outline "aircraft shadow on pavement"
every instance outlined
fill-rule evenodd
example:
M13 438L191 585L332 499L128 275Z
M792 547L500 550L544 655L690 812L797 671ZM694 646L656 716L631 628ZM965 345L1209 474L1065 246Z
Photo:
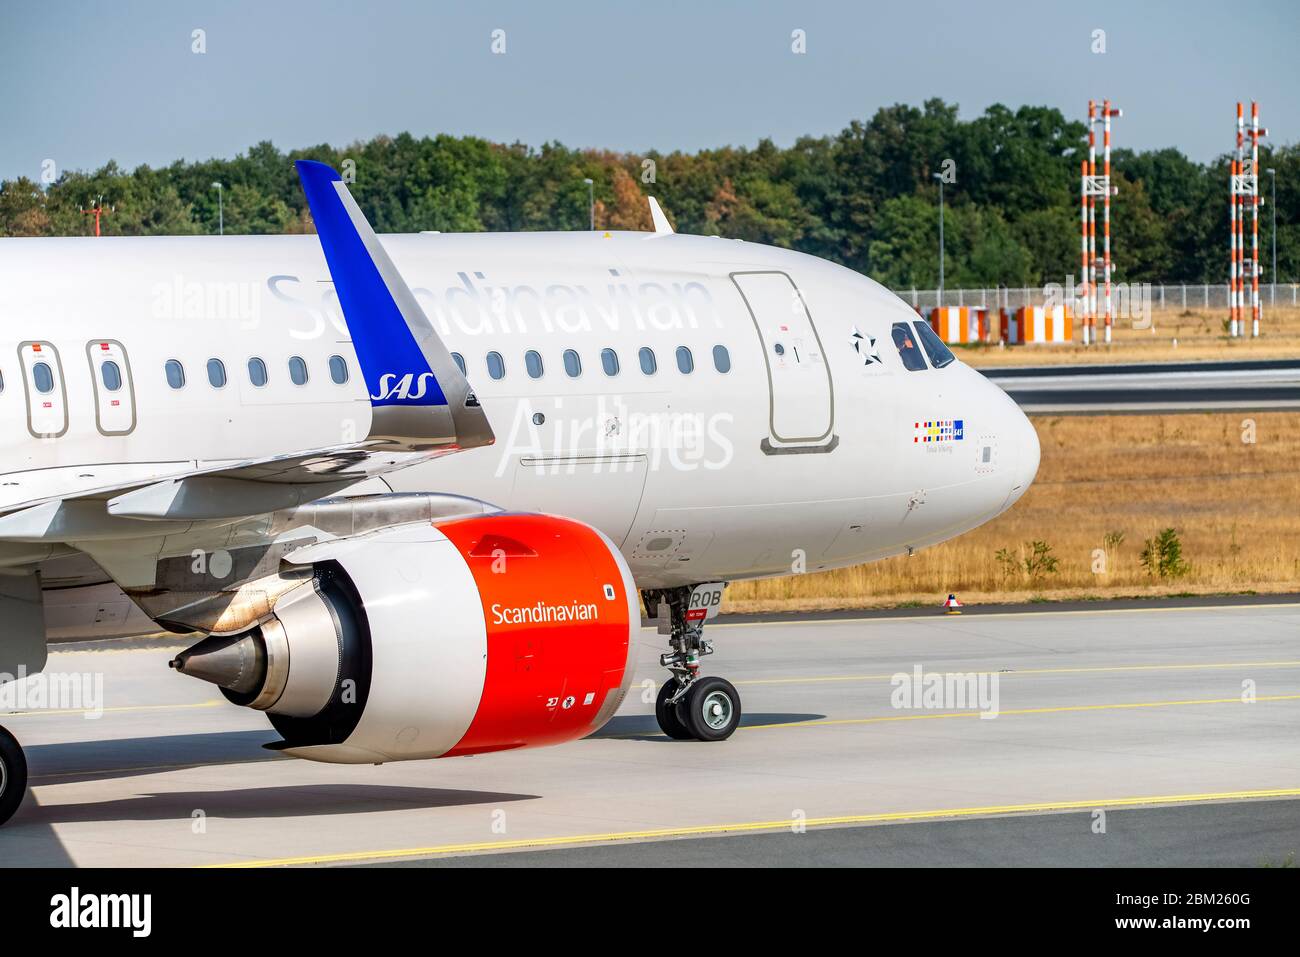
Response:
M232 790L140 794L120 800L43 806L30 797L5 830L13 834L27 827L61 823L128 820L188 820L197 808L214 818L249 818L350 813L458 806L536 799L536 795L448 789L342 783L317 785L273 786ZM219 766L253 762L293 761L262 749L261 745L278 739L273 731L242 731L157 736L37 745L27 748L31 782L34 787L91 780L110 780L164 772L170 768Z
M25 750L28 762L30 782L33 786L69 783L92 779L113 779L160 772L170 766L204 766L290 759L277 757L261 747L278 739L275 731L232 731L56 743L27 746Z
M17 839L28 826L40 829L53 824L131 821L173 821L187 829L197 810L213 820L258 819L284 817L301 817L455 807L533 800L538 795L452 789L357 784L353 783L281 786L139 794L116 800L43 806L32 802L22 807L5 829Z
M613 718L599 731L589 736L584 740L609 739L667 743L679 743L668 737L660 730L655 715L620 715ZM809 713L744 713L740 725L741 729L749 726L790 724L825 719L826 715Z

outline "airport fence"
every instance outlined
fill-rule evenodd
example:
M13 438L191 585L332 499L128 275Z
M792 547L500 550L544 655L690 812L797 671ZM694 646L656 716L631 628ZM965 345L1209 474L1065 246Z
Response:
M960 306L1017 309L1023 306L1044 305L1050 291L1042 286L1012 287L1000 286L987 288L903 289L892 290L901 298L915 308L924 309L939 306ZM1229 287L1227 283L1211 284L1141 284L1142 296L1147 295L1148 287L1152 309L1228 309ZM1264 307L1300 305L1300 283L1277 283L1260 285L1260 300ZM1250 288L1246 288L1246 303L1249 310ZM1136 291L1138 283L1129 286ZM1059 297L1061 293L1059 286L1055 293Z

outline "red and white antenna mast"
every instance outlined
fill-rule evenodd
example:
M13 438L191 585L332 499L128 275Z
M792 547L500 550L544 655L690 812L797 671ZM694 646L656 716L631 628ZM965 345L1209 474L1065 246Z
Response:
M1089 151L1088 160L1082 164L1081 179L1081 263L1083 271L1080 301L1082 314L1083 342L1087 345L1096 343L1096 318L1098 311L1098 266L1101 265L1104 283L1104 338L1106 343L1111 343L1113 320L1113 302L1111 294L1110 202L1117 189L1111 185L1111 118L1123 115L1107 98L1098 110L1096 100L1090 100L1088 108L1088 129ZM1096 209L1098 196L1103 200L1103 257L1098 260L1096 244ZM1097 171L1096 140L1096 127L1100 123L1103 129L1103 168L1100 176Z
M80 211L83 215L94 215L94 235L98 238L101 234L101 230L100 223L101 215L111 213L115 211L115 207L104 208L103 198L101 194L89 209L81 208Z
M1229 331L1231 338L1245 335L1245 279L1248 274L1251 279L1251 336L1259 337L1262 308L1259 292L1260 272L1258 238L1258 214L1261 201L1259 189L1259 139L1267 134L1267 130L1260 127L1258 103L1252 100L1251 111L1249 156L1245 150L1246 133L1242 101L1237 103L1236 120L1236 147L1230 173L1230 236ZM1245 208L1248 204L1251 208L1252 230L1252 253L1250 267L1245 262L1244 230Z

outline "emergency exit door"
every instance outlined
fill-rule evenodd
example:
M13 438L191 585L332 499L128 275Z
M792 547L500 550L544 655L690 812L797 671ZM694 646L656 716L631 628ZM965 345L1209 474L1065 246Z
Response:
M134 429L136 422L136 409L131 369L125 349L117 340L91 340L86 349L92 377L97 427L101 434L109 436L129 434Z
M822 447L831 436L833 425L833 396L831 375L816 328L803 297L792 279L785 272L734 272L731 277L739 290L756 328L763 350L770 391L770 441L764 445L764 451L812 451L829 450L833 444Z
M47 341L27 341L19 345L19 356L26 395L29 431L35 438L57 438L67 433L68 423L67 396L62 366L57 349Z

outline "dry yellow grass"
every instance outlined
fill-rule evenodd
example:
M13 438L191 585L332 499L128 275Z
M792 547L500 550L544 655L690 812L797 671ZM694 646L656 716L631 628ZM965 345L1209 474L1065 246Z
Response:
M731 585L724 610L737 611L881 606L914 603L937 606L950 590L967 602L1014 601L1187 593L1300 591L1300 412L1034 418L1043 451L1036 483L1010 511L964 536L914 555L831 572ZM1177 530L1189 572L1173 579L1153 578L1139 562L1144 543L1168 526ZM1032 577L1022 572L1009 573L995 554L1005 548L1019 558L1033 540L1046 542L1059 562L1056 572ZM1122 533L1123 543L1107 547L1107 534Z
M960 348L959 356L973 366L1104 363L1163 362L1205 360L1287 358L1300 356L1300 308L1288 306L1266 309L1260 338L1228 339L1223 324L1227 311L1220 309L1169 309L1152 311L1152 328L1136 330L1127 322L1117 322L1113 329L1113 342L1108 346L1085 347L1077 342L1067 345L1036 345L1001 348L983 345Z

